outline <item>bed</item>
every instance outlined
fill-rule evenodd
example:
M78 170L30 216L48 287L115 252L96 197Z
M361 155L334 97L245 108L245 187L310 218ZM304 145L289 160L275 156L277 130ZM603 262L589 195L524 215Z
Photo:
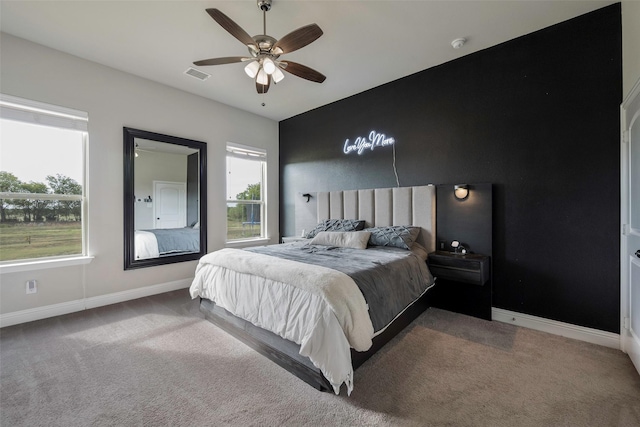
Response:
M429 291L435 282L425 263L427 254L435 249L435 186L389 188L316 193L319 226L307 241L240 250L227 248L208 254L200 259L190 291L193 298L200 298L200 306L206 318L318 389L339 392L343 383L350 395L353 388L353 370L359 366L429 306ZM350 229L325 227L328 223L341 226L348 223ZM356 221L361 227L352 227Z
M191 227L182 227L184 228L137 230L135 232L135 259L142 259L155 258L170 254L174 255L180 253L191 253L200 251L200 232L199 228Z

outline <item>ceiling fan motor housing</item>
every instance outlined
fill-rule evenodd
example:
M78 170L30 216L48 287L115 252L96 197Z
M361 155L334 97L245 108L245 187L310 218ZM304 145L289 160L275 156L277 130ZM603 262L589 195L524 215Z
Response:
M249 51L253 56L257 56L260 53L268 53L278 40L270 36L266 35L257 35L252 37L260 50L259 52L254 52L251 45L249 47Z

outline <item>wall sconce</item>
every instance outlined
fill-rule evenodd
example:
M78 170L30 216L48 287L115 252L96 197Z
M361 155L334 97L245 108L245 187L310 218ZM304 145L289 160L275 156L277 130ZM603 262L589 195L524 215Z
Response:
M469 194L469 189L467 184L457 184L459 185L454 185L454 194L455 198L459 200L463 200L467 198Z
M303 194L302 193L302 197L306 197L307 198L306 202L309 203L311 196L312 198L311 194L307 193Z

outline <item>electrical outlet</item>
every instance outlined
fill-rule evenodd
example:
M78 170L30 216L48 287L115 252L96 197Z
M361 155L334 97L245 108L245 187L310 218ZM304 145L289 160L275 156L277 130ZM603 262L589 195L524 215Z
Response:
M28 294L32 294L37 293L37 281L33 279L25 282L26 288L26 293Z

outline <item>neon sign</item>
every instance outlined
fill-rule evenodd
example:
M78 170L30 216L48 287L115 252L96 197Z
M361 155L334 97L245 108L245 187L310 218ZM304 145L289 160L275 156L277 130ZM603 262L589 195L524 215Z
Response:
M395 144L395 139L392 137L388 137L384 134L372 130L367 138L358 136L352 144L349 139L346 138L343 149L344 154L349 154L356 151L359 156L366 150L373 151L375 148L389 146Z

